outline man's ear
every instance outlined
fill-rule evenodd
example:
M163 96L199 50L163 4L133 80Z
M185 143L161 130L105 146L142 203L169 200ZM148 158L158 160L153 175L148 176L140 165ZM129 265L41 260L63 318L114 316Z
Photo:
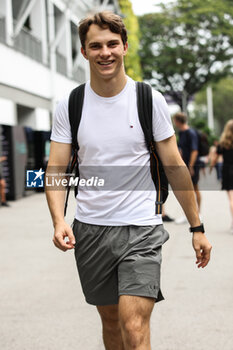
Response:
M88 57L87 57L85 49L82 47L81 48L81 52L84 57L84 58L88 60Z
M128 42L126 42L124 46L124 50L123 55L125 56L127 54L128 50Z

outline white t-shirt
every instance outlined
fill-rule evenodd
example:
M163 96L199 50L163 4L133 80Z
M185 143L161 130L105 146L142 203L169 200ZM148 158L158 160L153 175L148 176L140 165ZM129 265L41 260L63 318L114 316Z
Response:
M150 159L143 132L138 116L136 100L136 86L135 81L128 77L125 87L118 95L111 97L101 97L92 90L90 82L86 82L82 116L78 132L80 178L89 178L93 175L95 179L103 178L110 185L89 190L79 186L77 200L76 219L82 222L99 225L157 225L162 223L161 215L155 215L155 203L156 193L150 171ZM155 141L161 141L172 136L174 131L166 102L163 96L157 91L153 91L153 133ZM54 119L51 140L64 143L72 143L68 111L68 96L57 105ZM85 177L88 173L90 177Z

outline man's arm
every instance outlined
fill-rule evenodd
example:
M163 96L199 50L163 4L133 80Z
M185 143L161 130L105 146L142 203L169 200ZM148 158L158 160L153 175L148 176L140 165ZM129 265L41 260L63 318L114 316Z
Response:
M198 151L196 150L192 150L190 155L189 166L189 170L192 177L194 174L194 168L193 168L197 159L198 155Z
M64 217L64 207L66 188L62 186L56 185L51 187L46 184L45 190L48 204L52 218L54 227L54 234L53 241L56 247L64 251L74 248L75 240L71 227L65 222ZM71 144L60 143L51 141L50 155L46 172L46 180L51 184L51 177L58 180L63 178L59 175L55 175L61 173L65 174L67 166L70 160L71 152ZM69 240L66 242L64 241L67 236Z
M209 170L211 174L213 168L213 166L214 168L217 163L218 159L220 155L220 153L219 155L216 151L215 153L210 160L210 165Z
M182 207L189 222L191 227L199 226L200 222L197 204L195 196L192 182L189 171L184 163L178 150L175 136L173 135L172 137L156 143L156 148L162 162L169 182L177 199ZM212 248L205 235L201 232L194 232L193 235L193 246L195 250L196 254L198 267L205 267L208 263L210 259L210 252Z

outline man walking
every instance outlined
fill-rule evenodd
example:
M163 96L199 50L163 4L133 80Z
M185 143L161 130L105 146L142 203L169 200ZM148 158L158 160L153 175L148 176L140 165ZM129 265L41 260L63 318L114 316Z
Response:
M198 137L197 133L194 129L190 128L187 122L187 118L186 114L182 113L176 113L173 117L174 123L179 131L179 137L178 146L182 157L190 172L196 196L197 203L199 212L200 214L201 200L201 196L198 185L199 178L200 164L198 156ZM178 219L177 218L176 223L180 224L188 221L184 218L186 217L182 217Z
M77 207L73 229L64 221L64 191L51 191L47 189L46 194L54 226L54 245L64 251L75 248L75 256L83 291L87 302L96 306L102 320L104 345L107 350L150 350L150 318L155 302L163 299L160 287L161 246L168 238L168 233L163 229L161 215L155 215L155 190L139 191L128 190L89 191L80 189L77 198ZM120 17L110 12L100 12L81 21L79 28L83 56L89 61L90 71L90 81L86 83L81 122L77 135L79 147L78 156L81 177L81 166L114 166L118 167L131 166L149 167L146 181L152 181L149 168L150 158L138 117L135 82L126 75L123 60L128 48L126 29ZM205 236L199 219L197 207L190 177L178 150L171 121L165 100L159 92L153 90L153 131L156 147L166 171L168 179L193 229L193 244L196 254L196 264L203 268L209 263L211 246ZM51 139L51 149L47 173L55 167L64 172L71 156L71 134L68 113L68 100L64 99L59 103L55 115ZM176 189L180 180L183 185L182 191ZM138 176L133 181L142 181Z

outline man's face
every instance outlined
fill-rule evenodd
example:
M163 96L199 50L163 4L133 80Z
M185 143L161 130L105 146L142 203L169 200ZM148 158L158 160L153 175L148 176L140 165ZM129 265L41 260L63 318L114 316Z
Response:
M85 51L82 47L82 53L85 58L89 60L90 68L92 76L96 76L100 78L110 78L114 77L118 74L124 70L123 59L127 52L128 44L123 45L123 43L120 34L115 33L111 32L108 28L104 29L100 28L98 25L92 24L88 30L85 45Z
M177 120L175 119L177 118L173 118L173 120L175 127L179 130L181 130L182 126L182 124Z

